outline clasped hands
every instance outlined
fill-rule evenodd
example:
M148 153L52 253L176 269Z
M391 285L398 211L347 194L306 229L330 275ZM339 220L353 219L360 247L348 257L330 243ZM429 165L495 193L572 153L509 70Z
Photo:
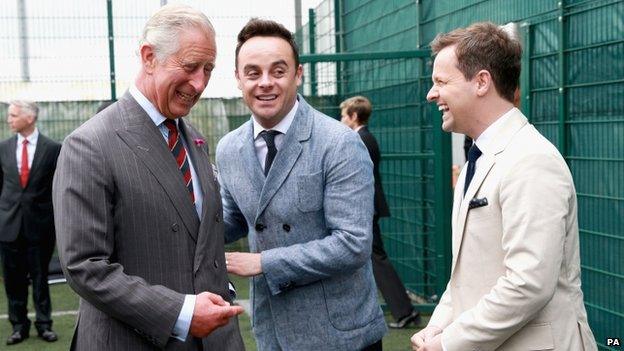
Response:
M412 336L410 340L412 345L412 351L442 351L441 339L442 333L442 329L435 326L428 326Z

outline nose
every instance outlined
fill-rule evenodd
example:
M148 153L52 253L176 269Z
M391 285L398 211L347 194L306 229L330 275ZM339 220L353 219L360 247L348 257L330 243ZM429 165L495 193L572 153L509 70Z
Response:
M259 87L264 88L270 88L272 85L272 81L271 76L267 73L261 76L259 83Z
M437 90L436 89L435 85L431 87L431 88L427 94L427 97L426 97L429 102L431 102L435 101L438 97L439 95Z
M190 84L194 89L196 93L201 94L207 85L208 81L210 77L210 73L206 73L203 69L197 69L193 74L189 82Z

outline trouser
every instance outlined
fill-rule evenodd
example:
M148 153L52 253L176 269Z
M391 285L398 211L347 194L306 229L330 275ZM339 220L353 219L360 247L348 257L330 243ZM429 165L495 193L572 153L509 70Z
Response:
M404 286L386 254L382 240L380 227L378 221L379 219L376 215L373 220L373 236L372 257L373 275L379 289L395 320L405 317L412 313L413 309L411 302Z
M32 281L33 300L36 313L35 325L38 331L50 328L52 324L51 315L51 303L47 278L48 274L48 267L54 247L54 242L48 243L37 243L29 242L21 232L14 242L0 242L0 251L5 287L8 303L9 320L13 327L13 331L28 331L31 323L27 316L28 285L29 287L28 276Z

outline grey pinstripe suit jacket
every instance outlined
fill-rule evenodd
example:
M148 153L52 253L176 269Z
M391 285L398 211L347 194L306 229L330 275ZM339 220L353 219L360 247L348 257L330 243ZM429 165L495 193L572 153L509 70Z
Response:
M222 211L217 183L208 159L207 146L187 142L189 154L199 177L204 196L203 212L200 220L191 202L176 163L160 132L149 117L128 92L118 102L85 123L65 139L54 180L53 195L59 254L64 272L69 284L81 297L79 314L71 349L86 350L144 350L159 349L176 350L197 349L202 343L204 350L244 350L236 317L226 326L217 330L203 340L188 337L184 344L170 337L184 300L184 295L208 291L219 294L230 301L224 259ZM179 124L183 136L189 141L202 136L182 119Z

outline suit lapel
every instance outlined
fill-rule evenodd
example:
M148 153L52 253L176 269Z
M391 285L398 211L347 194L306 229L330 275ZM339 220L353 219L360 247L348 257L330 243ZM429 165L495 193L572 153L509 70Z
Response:
M8 160L10 166L8 167L9 173L7 174L15 179L19 185L19 175L17 161L16 157L17 143L17 135L13 135L8 142L8 146L5 150L6 154L5 155L5 159ZM5 173L5 177L7 176Z
M120 138L129 146L132 151L145 165L169 197L175 209L179 214L183 222L194 241L197 241L199 225L199 219L192 203L189 198L188 191L183 182L182 176L176 162L161 133L147 114L127 92L120 100L124 127L116 130Z
M40 133L38 137L37 143L33 160L30 170L29 178L27 184L31 182L32 179L36 176L39 171L41 162L43 162L44 156L46 155L48 147L48 143L47 138Z
M260 163L256 154L253 135L253 122L247 122L245 130L242 133L239 142L238 151L244 165L243 169L251 184L254 191L258 194L262 191L265 177Z
M527 120L519 110L515 110L512 114L500 127L495 136L483 152L474 176L465 194L462 199L462 194L465 180L466 166L462 171L457 182L454 200L454 208L453 212L454 216L452 254L453 259L451 272L453 272L459 255L463 238L469 207L470 200L474 198L478 190L486 179L490 171L496 162L497 155L504 151L506 147L518 131L527 124Z
M206 252L206 245L217 232L208 230L207 227L214 223L208 215L218 213L218 204L215 198L217 191L214 186L213 176L215 177L213 170L208 158L208 149L205 143L199 145L194 141L198 139L203 139L193 128L186 124L183 119L179 119L178 125L182 135L185 139L189 155L191 158L195 172L199 180L203 196L202 205L202 213L200 218L194 262L194 273L198 270Z
M182 118L180 118L178 124L182 135L185 139L189 155L192 161L195 172L199 180L203 194L202 211L201 219L203 219L207 209L207 203L211 195L214 191L210 178L213 174L212 167L208 161L208 153L206 144L198 145L194 141L201 138L188 126L186 124Z
M283 183L294 166L301 153L303 148L301 142L309 139L311 132L312 117L309 112L309 107L303 99L299 96L299 106L292 123L285 136L284 141L278 151L268 174L261 192L259 204L255 219L256 221Z

